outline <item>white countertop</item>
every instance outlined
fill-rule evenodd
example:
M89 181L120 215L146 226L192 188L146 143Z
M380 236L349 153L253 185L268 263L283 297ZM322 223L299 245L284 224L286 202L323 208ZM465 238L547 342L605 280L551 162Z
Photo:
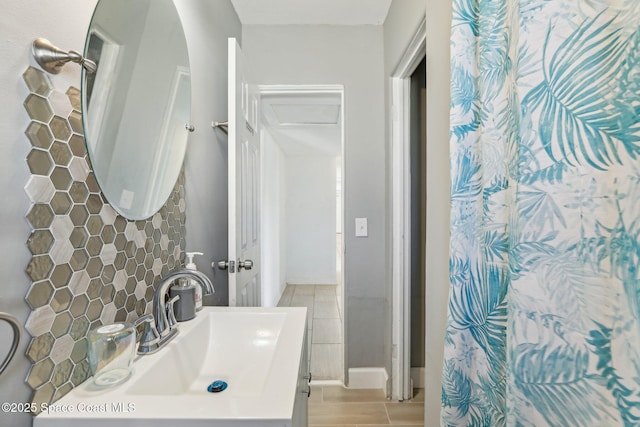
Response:
M215 426L286 425L292 414L297 388L299 366L306 324L306 308L204 307L195 319L179 324L180 333L160 351L152 355L136 356L131 377L122 384L109 388L98 388L90 378L58 401L48 405L47 410L34 418L34 427L113 426L159 427L167 425L192 426ZM210 393L206 389L214 380L225 380L229 387L221 393Z

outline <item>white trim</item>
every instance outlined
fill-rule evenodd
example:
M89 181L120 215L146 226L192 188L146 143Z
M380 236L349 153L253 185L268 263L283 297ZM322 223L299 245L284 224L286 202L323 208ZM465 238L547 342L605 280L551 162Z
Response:
M422 60L426 54L426 17L424 17L418 27L407 47L401 57L392 75L393 78L403 78L410 77Z
M344 85L328 84L326 85L258 85L258 90L260 95L301 94L334 93L339 94L344 94Z
M311 386L340 386L344 387L344 385L342 381L338 380L316 380L312 379L310 383Z
M424 388L425 386L425 368L423 367L412 367L411 370L411 380L413 384L413 388Z
M348 371L349 380L348 384L348 388L355 389L382 389L386 394L387 386L387 382L389 377L385 368L383 367L374 367L370 368L349 368Z
M313 279L291 277L293 278L286 278L285 281L287 284L292 285L308 286L312 285L325 286L335 286L337 285L335 277L328 278L328 277Z
M341 211L341 229L342 233L341 240L341 247L342 251L341 258L340 274L341 298L339 302L339 309L341 308L342 313L343 369L342 379L345 384L349 380L347 363L348 359L347 332L347 323L348 315L347 311L346 284L345 278L346 276L346 243L345 230L346 216L345 201L346 163L347 159L346 152L346 118L345 113L346 109L345 104L346 100L345 93L345 89L343 85L339 85L341 101L340 113L341 121L341 147L342 151L341 178L341 187L340 191L341 199L340 207Z
M237 168L236 160L238 155L236 142L238 131L237 115L238 101L243 102L237 99L238 71L237 50L239 47L236 39L230 37L228 40L228 55L227 60L228 64L227 111L228 117L227 121L228 125L227 152L228 184L228 231L234 235L228 237L228 247L227 258L229 262L235 262L236 256L239 252L237 246L237 240L236 236L237 230L237 195L235 190L238 188L239 183L235 172ZM236 288L237 274L228 274L228 306L237 306L237 292Z
M410 77L426 54L426 19L423 19L400 60L391 78L391 104L392 174L393 207L392 216L392 242L393 246L392 255L393 302L392 307L392 372L391 391L392 399L397 400L411 399L412 389L410 374L410 306L410 242L410 198L409 155Z

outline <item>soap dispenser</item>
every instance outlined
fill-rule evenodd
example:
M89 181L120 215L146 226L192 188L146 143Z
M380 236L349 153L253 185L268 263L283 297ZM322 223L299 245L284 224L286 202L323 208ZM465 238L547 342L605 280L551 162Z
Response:
M202 287L197 280L191 279L190 282L195 288L195 305L196 311L200 311L203 305L202 302L202 295L203 297ZM187 262L185 268L189 270L197 270L196 264L194 263L193 259L195 255L203 255L203 252L186 252Z
M171 300L177 296L180 296L177 301L172 302L175 319L179 322L181 322L193 319L196 315L195 302L195 287L188 278L178 279L176 284L172 285L169 291L169 295Z

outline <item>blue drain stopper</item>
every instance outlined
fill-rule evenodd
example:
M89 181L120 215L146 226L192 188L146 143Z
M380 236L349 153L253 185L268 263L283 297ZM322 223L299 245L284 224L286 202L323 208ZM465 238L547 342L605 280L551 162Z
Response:
M207 391L212 393L216 393L224 391L227 388L228 384L224 381L220 380L216 380L207 387Z

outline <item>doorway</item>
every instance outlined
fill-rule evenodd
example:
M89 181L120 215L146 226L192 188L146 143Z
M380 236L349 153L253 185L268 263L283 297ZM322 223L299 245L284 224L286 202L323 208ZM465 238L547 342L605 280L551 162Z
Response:
M391 78L392 104L393 118L392 122L393 236L393 318L392 334L393 338L391 394L393 400L407 400L413 397L414 387L424 387L425 311L425 284L426 180L426 88L426 24L423 20L400 60Z
M424 388L425 346L425 300L426 260L426 58L423 59L410 77L410 125L409 140L410 162L410 250L411 254L410 265L410 298L411 302L410 311L410 368L412 388Z
M344 249L342 234L344 212L342 200L343 188L343 86L326 86L260 86L261 125L262 213L262 300L264 305L305 306L308 310L307 328L311 372L314 380L343 382L344 368L344 279Z

